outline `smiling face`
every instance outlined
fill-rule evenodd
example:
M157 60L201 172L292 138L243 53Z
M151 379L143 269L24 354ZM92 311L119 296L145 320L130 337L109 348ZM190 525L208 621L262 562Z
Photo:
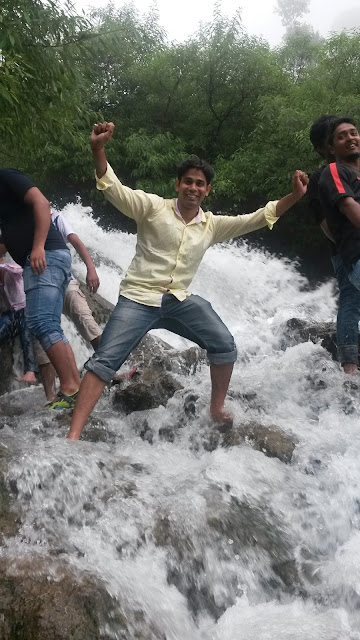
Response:
M354 160L360 157L360 137L357 128L351 123L344 122L338 125L333 134L332 144L330 147L331 151L339 161L345 161Z
M176 179L175 183L175 187L178 194L178 201L180 212L182 209L187 210L192 210L197 211L203 200L209 193L211 189L211 185L207 184L206 178L202 170L194 169L189 169L180 179Z

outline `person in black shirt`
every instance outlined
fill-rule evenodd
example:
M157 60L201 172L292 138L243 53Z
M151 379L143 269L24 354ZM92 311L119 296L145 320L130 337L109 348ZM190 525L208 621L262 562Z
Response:
M327 223L336 243L337 250L343 261L349 280L356 288L360 291L360 137L354 121L350 118L345 117L337 119L329 128L329 147L331 152L335 157L336 162L330 163L324 170L319 181L320 198L326 214Z
M337 278L339 289L339 298L337 320L337 342L338 358L345 373L352 374L358 371L358 326L360 318L360 291L350 282L341 256L337 251L335 241L330 231L323 208L320 201L319 186L319 180L326 165L324 165L310 175L307 194L309 207L313 214L315 220L321 227L327 237L333 266ZM333 162L335 158L330 152L328 144L329 126L339 118L335 115L323 115L314 122L310 129L310 139L316 152L328 163Z
M60 234L51 223L50 206L46 198L25 174L15 169L0 169L0 224L2 240L13 259L24 268L23 275L26 298L26 319L29 329L42 345L59 376L60 386L58 397L51 408L72 408L75 402L76 394L80 384L80 380L73 353L69 344L62 331L60 321L64 295L70 275L71 267L70 253Z

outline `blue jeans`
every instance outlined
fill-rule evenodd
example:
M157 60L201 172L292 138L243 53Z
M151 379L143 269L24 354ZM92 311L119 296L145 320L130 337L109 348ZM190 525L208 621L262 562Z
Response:
M24 288L26 295L26 321L31 332L39 341L45 351L58 341L68 342L61 328L61 317L64 296L71 274L71 258L69 249L58 249L45 251L47 266L42 274L33 273L28 258L23 271Z
M161 307L154 307L138 303L121 296L103 332L99 346L95 353L85 364L86 369L94 373L105 382L110 383L115 373L149 330L163 328L194 342L207 351L210 364L223 364L236 362L237 350L232 336L225 325L212 308L211 304L197 295L192 295L182 302L171 294L164 294Z
M0 317L0 344L2 344L13 339L19 334L23 355L25 372L38 372L34 351L32 337L26 322L25 317L24 309L8 311Z
M338 357L342 365L344 362L359 364L358 349L358 325L360 318L360 260L355 266L357 268L348 274L345 269L342 258L338 255L332 257L332 261L339 287L339 302L337 320L337 335Z

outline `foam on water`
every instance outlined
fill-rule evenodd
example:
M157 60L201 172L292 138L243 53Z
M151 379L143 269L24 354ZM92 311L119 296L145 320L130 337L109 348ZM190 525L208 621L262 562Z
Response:
M65 428L60 428L58 437L47 437L41 422L20 426L15 438L19 454L9 470L8 481L16 484L23 511L23 525L19 536L8 542L3 554L48 553L50 547L80 570L98 575L131 618L131 611L141 609L157 631L157 637L176 640L359 640L360 556L360 470L359 393L345 386L343 373L321 346L307 343L281 350L279 340L280 324L293 317L316 321L334 320L336 309L333 281L311 291L293 264L251 248L244 242L214 247L207 253L193 283L192 291L208 298L234 334L239 353L228 399L237 425L254 420L266 425L277 425L297 442L291 466L246 445L210 450L203 446L208 430L209 371L204 365L191 378L180 378L186 389L195 390L199 398L199 416L176 430L175 442L164 442L159 436L161 427L176 427L183 412L183 396L176 395L167 405L147 413L147 422L155 437L152 445L140 438L138 417L115 414L110 407L108 395L102 398L95 413L106 418L106 428L114 434L114 444L64 441ZM136 237L118 231L106 232L97 225L88 210L77 204L65 207L63 213L94 256L101 283L99 293L115 304L120 280L130 263ZM282 563L294 561L301 570L308 594L274 583L274 561L278 554ZM71 323L65 326L80 365L91 351L76 335ZM270 551L247 541L246 522L253 517ZM232 517L234 504L242 515L241 525L230 532L223 523ZM159 335L180 349L189 343L164 331ZM3 445L14 440L14 433L7 427L0 432ZM84 264L74 259L74 272L84 278ZM192 609L190 591L195 582L197 586Z

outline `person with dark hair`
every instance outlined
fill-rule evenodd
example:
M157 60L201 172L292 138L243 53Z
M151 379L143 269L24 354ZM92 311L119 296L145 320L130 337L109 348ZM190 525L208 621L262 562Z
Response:
M191 169L202 171L206 179L207 184L210 185L214 177L214 171L211 165L197 156L192 156L181 162L177 167L177 179L180 181L187 172Z
M354 375L358 370L358 325L360 318L360 293L349 280L341 255L337 252L335 241L330 231L323 208L320 201L319 182L321 175L326 165L324 165L310 175L307 194L309 207L313 214L315 220L321 227L327 237L333 266L338 283L339 291L339 297L337 319L337 344L338 358L345 373ZM310 139L317 153L328 163L334 162L334 156L330 153L328 141L330 126L339 120L337 116L331 115L323 115L314 122L310 129Z
M338 117L330 123L329 127L328 138L327 142L329 146L330 152L334 152L334 144L335 132L337 139L343 135L336 131L338 127L342 124L351 125L351 127L346 127L342 129L349 130L357 130L356 124L354 119L348 116L341 116L343 117Z
M16 169L0 169L0 224L2 240L14 261L22 267L26 302L25 316L29 330L38 339L53 365L60 379L60 390L52 408L70 408L74 405L76 396L80 383L80 379L72 350L61 328L60 322L64 293L68 283L71 267L71 255L60 234L51 223L50 208L48 200L26 175Z
M207 249L215 244L266 226L271 229L278 218L306 193L307 175L297 170L292 178L292 193L277 201L271 202L254 213L235 216L218 216L203 211L200 205L212 188L206 177L212 178L212 169L202 161L191 158L180 166L175 185L177 199L167 199L123 186L107 162L104 146L113 136L114 123L95 124L90 139L96 171L97 189L104 191L105 197L123 213L137 221L137 243L135 256L120 286L119 300L104 330L99 348L85 365L86 373L81 384L68 438L78 439L87 420L102 392L106 383L110 383L115 372L150 329L164 328L193 341L207 351L212 382L210 413L215 422L229 422L232 418L223 407L237 353L234 338L208 302L199 296L188 293L188 288Z
M360 291L360 137L353 118L341 117L331 122L329 128L329 151L336 160L325 167L321 175L319 183L319 190L321 203L330 232L336 243L336 249L346 274L341 276L345 279L346 287L351 290L347 292L348 306L344 308L344 316L345 330L347 342L343 346L347 361L351 365L348 369L347 373L357 373L358 363L358 335L359 305L358 298L350 286L351 284L356 291ZM357 318L354 320L354 308L358 309Z

